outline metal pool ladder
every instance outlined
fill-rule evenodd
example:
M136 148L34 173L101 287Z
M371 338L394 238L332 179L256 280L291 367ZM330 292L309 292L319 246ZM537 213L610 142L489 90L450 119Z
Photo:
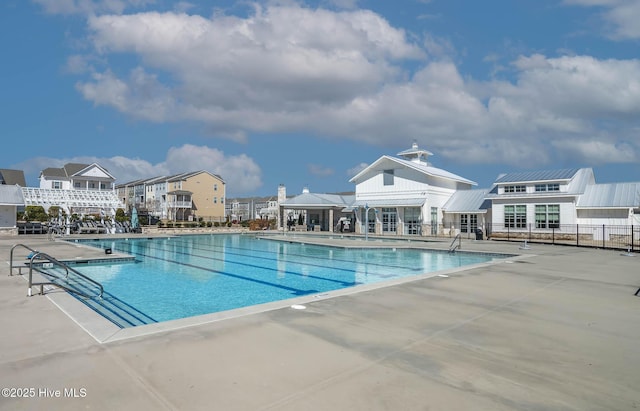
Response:
M459 232L454 238L448 250L449 253L455 253L456 249L460 249L461 247L461 235ZM457 246L456 243L456 239L458 242Z
M32 296L32 286L40 286L40 294L44 295L44 285L50 285L61 288L69 292L77 294L87 298L94 298L96 295L90 295L89 291L93 288L97 292L97 297L102 298L104 291L103 286L98 282L86 276L62 262L45 253L33 249L23 244L17 244L12 247L10 254L10 271L9 276L13 275L13 269L18 267L18 274L22 274L21 269L29 267L28 280L28 289L27 296ZM15 247L22 247L32 252L28 256L29 262L24 265L14 265L13 260L13 255ZM33 272L34 270L41 274L46 279L51 279L51 281L33 282ZM61 269L62 273L47 270L57 268Z

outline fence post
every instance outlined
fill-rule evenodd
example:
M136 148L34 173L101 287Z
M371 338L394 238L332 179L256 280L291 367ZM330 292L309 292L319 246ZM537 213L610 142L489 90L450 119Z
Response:
M602 229L602 233L603 239L602 241L603 249L607 248L605 246L605 226L603 223Z
M632 223L631 228L631 250L633 253L634 249L634 226Z
M509 231L510 226L508 224L507 227L507 241L510 241L510 229Z
M529 227L528 240L531 241L531 223L528 224Z
M556 226L552 227L552 244L555 245L555 227Z
M579 246L579 224L576 224L576 246Z

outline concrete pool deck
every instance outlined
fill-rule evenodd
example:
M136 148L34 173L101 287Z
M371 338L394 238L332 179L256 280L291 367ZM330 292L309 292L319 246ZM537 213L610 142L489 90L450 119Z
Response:
M8 388L10 397L0 396L0 410L60 409L177 410L509 410L624 410L640 408L640 299L633 295L640 286L640 257L625 257L621 251L532 244L526 251L517 243L463 240L461 250L526 255L494 264L485 264L429 278L327 298L305 301L305 310L271 307L261 312L248 310L238 315L123 339L94 338L55 304L58 292L27 297L24 276L8 276L10 247L19 242L63 260L105 258L103 251L72 243L48 241L43 235L0 238L0 254L6 268L0 272L0 388ZM412 242L415 247L448 249L448 242ZM313 241L340 244L353 241L314 237ZM28 398L12 398L19 393Z

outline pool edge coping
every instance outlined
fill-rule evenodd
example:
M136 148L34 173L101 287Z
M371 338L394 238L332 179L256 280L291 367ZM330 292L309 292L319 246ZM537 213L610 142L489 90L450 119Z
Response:
M516 255L510 253L508 257L442 270L409 276L368 284L363 284L345 288L265 303L212 313L132 327L121 328L110 321L68 293L61 290L45 294L60 310L95 340L101 344L116 342L184 329L281 309L288 308L294 305L303 305L315 302L399 285L434 278L440 278L445 279L454 274L482 267L533 257L536 254L528 254Z

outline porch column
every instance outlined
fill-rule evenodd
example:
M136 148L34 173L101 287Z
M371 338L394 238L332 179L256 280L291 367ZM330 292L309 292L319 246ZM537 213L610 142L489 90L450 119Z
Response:
M330 210L329 208L329 232L333 233L334 231L334 226L333 221L334 223L333 215L334 217L334 211L332 207Z

